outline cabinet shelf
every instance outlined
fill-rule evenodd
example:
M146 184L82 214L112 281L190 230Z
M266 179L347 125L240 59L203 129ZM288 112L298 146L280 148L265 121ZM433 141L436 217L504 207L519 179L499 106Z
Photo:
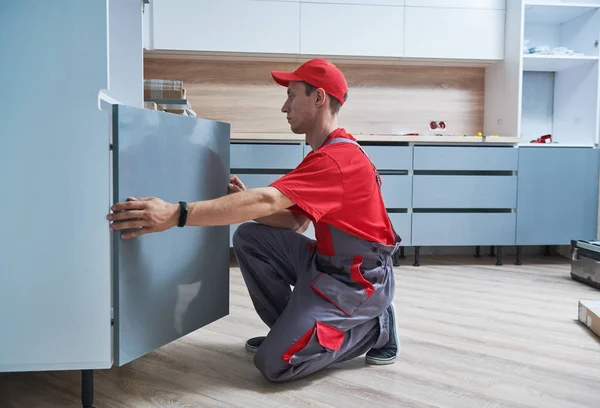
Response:
M538 3L525 5L524 14L526 21L530 24L547 24L560 25L582 16L590 12L597 11L600 7L596 7L587 3L573 3L542 2Z
M587 64L596 62L599 60L599 56L582 56L560 55L550 55L526 54L523 57L523 71L550 72L557 72L573 68L583 64Z

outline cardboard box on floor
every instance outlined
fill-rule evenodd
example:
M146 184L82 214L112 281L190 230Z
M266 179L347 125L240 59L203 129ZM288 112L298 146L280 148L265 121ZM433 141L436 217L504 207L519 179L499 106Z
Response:
M579 321L589 328L595 334L600 337L600 301L596 300L580 300L579 303Z

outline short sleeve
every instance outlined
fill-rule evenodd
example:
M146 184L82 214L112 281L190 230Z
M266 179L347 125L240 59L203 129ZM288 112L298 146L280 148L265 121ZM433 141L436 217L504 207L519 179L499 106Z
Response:
M313 153L307 156L297 168L269 185L276 188L294 202L296 206L303 210L312 221L317 222L324 216L341 208L343 197L342 173L337 164L332 158L325 154Z

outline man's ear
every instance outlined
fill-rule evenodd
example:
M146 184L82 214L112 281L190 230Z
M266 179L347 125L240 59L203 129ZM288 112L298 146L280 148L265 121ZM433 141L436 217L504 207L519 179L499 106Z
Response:
M319 107L325 104L326 103L327 95L323 89L322 88L318 88L317 90L316 88L316 103Z

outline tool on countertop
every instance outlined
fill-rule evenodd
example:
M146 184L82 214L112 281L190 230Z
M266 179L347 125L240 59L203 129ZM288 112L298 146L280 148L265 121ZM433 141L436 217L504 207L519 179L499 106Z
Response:
M539 144L553 143L551 134L546 134L536 139L531 141L530 143Z

